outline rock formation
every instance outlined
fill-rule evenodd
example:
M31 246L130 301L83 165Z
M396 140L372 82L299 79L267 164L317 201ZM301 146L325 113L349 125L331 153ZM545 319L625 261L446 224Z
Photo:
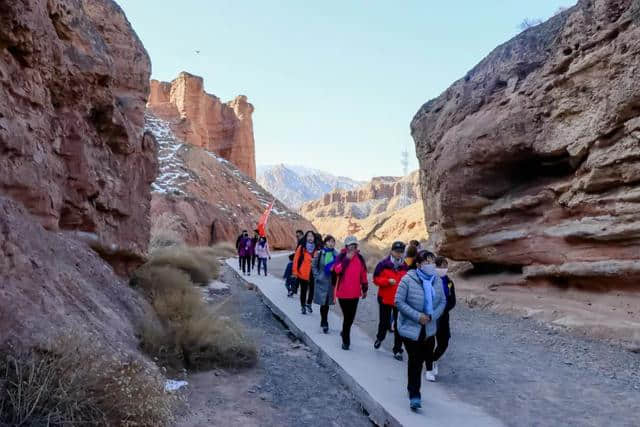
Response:
M254 106L247 102L247 97L242 95L226 103L222 103L219 98L205 92L202 78L182 71L171 83L152 80L148 107L157 117L170 123L172 130L177 138L189 144L201 147L231 162L252 179L256 179L255 150L252 117Z
M146 252L148 240L150 195L149 186L156 174L156 148L152 137L143 134L144 110L149 88L150 62L147 53L118 6L109 0L29 0L18 2L0 0L0 193L19 201L49 230L78 230L93 234L116 267L123 271L136 264Z
M519 269L530 279L566 285L607 286L637 285L640 275L640 67L640 2L629 0L580 0L577 5L541 24L525 31L493 51L463 78L456 82L441 95L422 106L410 125L420 163L422 188L427 225L439 252L459 260L468 260L479 266Z
M215 223L215 240L235 242L237 236L242 229L254 230L259 218L274 197L228 161L201 147L183 143L173 132L169 123L156 117L149 111L147 115L147 129L156 136L160 149L160 174L153 185L152 217L158 217L163 214L168 213L177 219L180 224L179 233L188 244L197 245L208 245L211 241L211 228ZM314 229L312 225L298 214L290 211L277 199L267 225L267 236L272 249L291 249L295 242L295 229L307 230Z
M415 172L405 177L375 177L368 183L354 190L338 190L325 194L321 199L303 204L300 209L301 214L310 221L322 233L331 234L340 241L350 234L350 226L358 230L355 234L359 239L384 249L396 240L423 240L428 238L420 196L419 175ZM406 190L406 198L403 194L403 186Z

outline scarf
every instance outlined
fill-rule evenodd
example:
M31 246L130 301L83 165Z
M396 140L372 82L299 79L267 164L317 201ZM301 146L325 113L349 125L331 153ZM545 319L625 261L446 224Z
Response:
M329 264L333 261L335 257L334 250L332 249L324 249L324 264L325 266Z
M431 276L426 274L419 269L417 269L417 274L422 282L425 297L424 298L424 311L427 315L432 316L433 314L433 300L435 296L435 292L432 285L434 280L435 280L435 276Z

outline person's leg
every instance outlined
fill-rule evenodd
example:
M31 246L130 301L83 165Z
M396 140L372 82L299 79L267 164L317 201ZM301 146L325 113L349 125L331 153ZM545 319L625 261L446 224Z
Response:
M343 339L346 339L346 344L350 346L350 331L356 314L359 298L349 299L345 300L346 304L345 308L347 309L343 311L344 318L343 327Z
M328 319L329 305L321 305L320 307L321 321L321 327L328 327Z
M438 325L438 329L436 335L437 346L434 351L433 358L434 363L439 360L445 352L447 350L450 337L449 323L447 319L443 319Z
M251 268L254 269L255 269L256 259L257 257L254 253L251 257Z
M392 311L393 315L394 323L397 325L394 329L394 340L393 353L396 354L400 354L403 352L402 347L403 343L402 338L398 332L397 323L398 315L398 311L396 307L393 307Z
M300 294L300 299L301 307L305 309L306 303L306 299L308 287L308 282L304 280L300 279L299 278Z
M383 304L382 299L378 296L379 312L379 321L378 330L376 338L380 342L384 341L385 337L390 326L389 323L390 320L391 306Z
M313 279L311 279L309 283L309 291L307 301L308 308L311 309L311 305L313 301L314 294L315 288L315 283Z
M251 256L247 256L246 258L247 274L250 275L251 273Z
M404 338L403 340L408 356L408 361L407 378L408 376L407 388L410 399L417 398L421 398L420 387L421 389L421 376L423 359L420 355L419 348L419 343L410 339Z
M348 346L349 344L345 335L345 326L347 322L347 313L349 310L348 306L349 306L348 300L344 299L338 299L339 304L342 312L343 314L343 323L342 327L341 334L343 345L347 345Z
M240 268L241 268L243 274L246 274L246 268L245 264L246 258L245 256L241 256L239 259L240 264Z
M265 276L269 275L268 274L267 269L267 260L268 262L267 258L264 258L263 260L263 264Z
M260 275L261 267L261 258L258 258L258 261L257 274Z
M421 354L423 354L425 364L427 371L433 371L433 358L435 343L435 338L436 337L432 336L425 339Z

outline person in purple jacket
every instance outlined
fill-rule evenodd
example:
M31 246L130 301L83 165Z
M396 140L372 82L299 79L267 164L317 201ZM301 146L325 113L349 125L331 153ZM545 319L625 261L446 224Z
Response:
M240 263L243 274L250 275L251 271L251 260L253 253L253 248L251 239L246 231L245 231L240 239L238 243L238 255L240 259Z

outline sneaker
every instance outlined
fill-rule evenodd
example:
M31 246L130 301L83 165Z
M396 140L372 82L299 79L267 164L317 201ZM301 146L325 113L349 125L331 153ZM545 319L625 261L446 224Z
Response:
M433 371L432 369L434 376L436 376L439 374L438 367L438 366L437 362L434 362L433 365Z
M311 304L307 304L306 306L309 313L313 313L313 310Z
M345 343L342 344L342 349L345 350L349 350L349 345Z
M427 381L434 382L436 381L436 378L433 371L426 371L425 376L425 378Z
M306 315L307 313L306 308L307 307L303 306L301 308L301 314Z
M293 296L293 292L289 291L287 295L287 297L291 298Z
M379 349L381 345L382 342L378 339L376 339L376 341L374 343L374 349Z
M395 357L393 358L399 361L403 361L403 354L400 352L396 352L398 353L394 353L393 357Z
M410 406L411 410L416 411L422 407L420 398L411 398L410 401Z
M328 334L329 332L329 327L327 326L323 326L322 329L324 334Z

